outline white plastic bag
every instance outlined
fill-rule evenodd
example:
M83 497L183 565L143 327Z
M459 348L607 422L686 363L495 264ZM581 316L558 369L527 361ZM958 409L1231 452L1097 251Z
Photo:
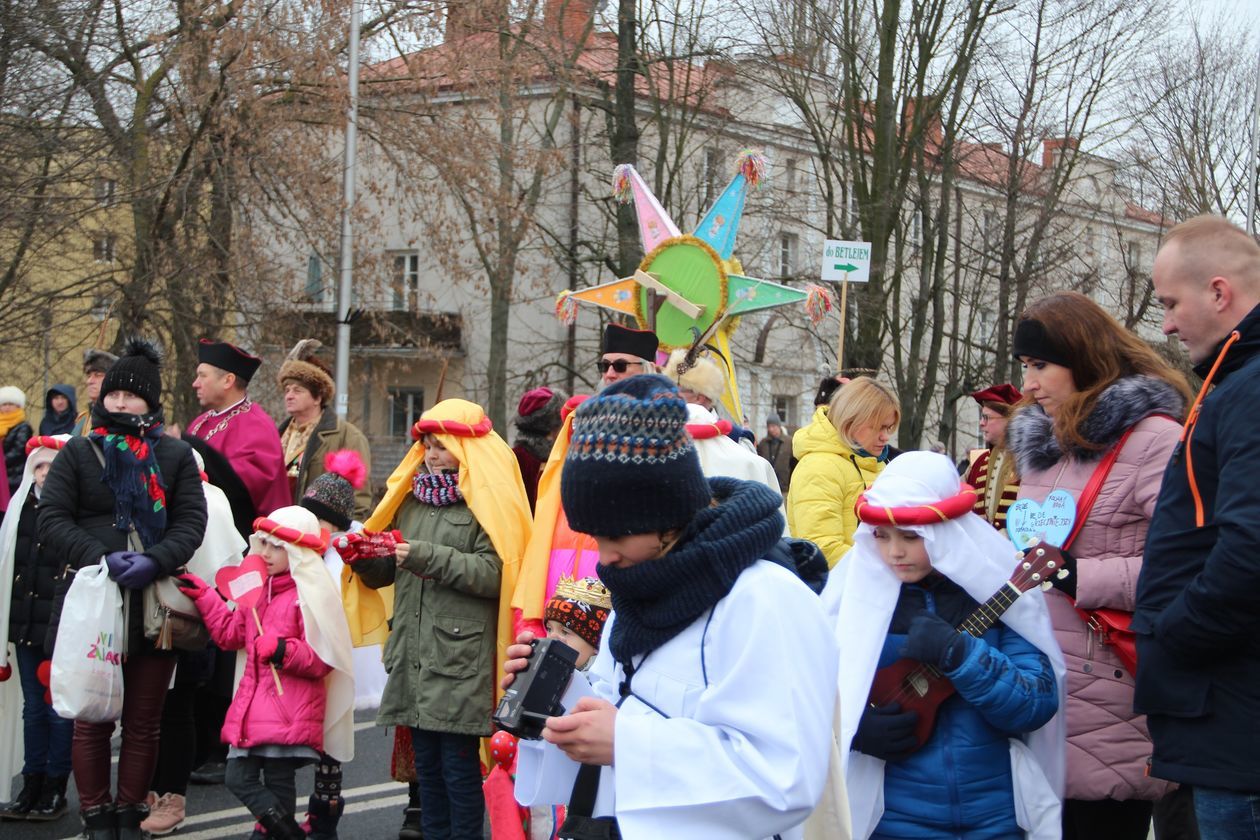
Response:
M62 610L53 653L50 685L54 709L60 717L90 722L111 722L121 718L123 701L122 649L124 633L123 599L120 587L109 578L107 565L103 558L99 565L82 568L76 574L67 593Z

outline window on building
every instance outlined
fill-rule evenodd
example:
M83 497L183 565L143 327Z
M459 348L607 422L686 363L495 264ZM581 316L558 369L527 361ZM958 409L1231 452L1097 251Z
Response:
M908 237L909 239L908 244L912 252L918 253L923 243L922 217L917 207L911 210L909 226Z
M94 296L90 313L93 318L99 321L102 321L108 318L113 307L112 301L108 295L99 294Z
M998 235L997 214L991 210L986 210L982 212L981 221L981 241L985 247L989 247L995 244Z
M794 158L787 158L784 162L784 181L786 190L789 194L796 193L798 189L797 172L797 160Z
M791 278L795 273L799 242L798 234L785 232L780 234L780 242L778 274L780 278Z
M850 187L847 197L847 223L853 230L856 235L860 236L860 232L861 223L859 202L855 191Z
M792 408L794 404L794 400L788 395L772 395L772 408L774 413L778 415L785 425L790 426L795 425L795 417Z
M396 388L389 390L388 397L391 407L389 432L392 437L399 438L407 437L415 423L420 417L424 410L424 388Z
M98 205L105 207L113 206L116 201L117 181L113 178L99 177L94 180L94 197Z
M714 147L706 147L704 154L704 160L702 178L704 208L707 209L716 196L719 189L722 177L722 158L721 151Z
M392 262L392 307L397 310L412 310L418 305L419 286L419 255L414 253L395 255Z
M323 302L325 289L322 277L323 264L318 252L313 252L308 256L304 291L307 299L313 302Z
M115 260L115 236L108 234L98 234L93 240L93 257L96 262L111 263Z
M1140 272L1144 269L1141 263L1141 243L1136 240L1130 240L1126 243L1127 251L1127 267L1130 272Z

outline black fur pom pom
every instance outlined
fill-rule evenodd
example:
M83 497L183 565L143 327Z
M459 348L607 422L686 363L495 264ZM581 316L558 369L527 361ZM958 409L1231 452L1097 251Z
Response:
M141 356L146 358L155 365L162 365L162 354L152 342L137 336L131 336L125 343L121 357L128 357Z

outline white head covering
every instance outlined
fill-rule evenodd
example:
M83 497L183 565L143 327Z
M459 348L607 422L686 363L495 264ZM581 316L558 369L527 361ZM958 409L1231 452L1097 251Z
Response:
M822 597L835 614L839 648L840 727L837 738L846 774L852 811L854 838L865 838L874 830L882 813L883 761L849 750L869 694L887 629L902 585L880 557L873 535L874 526L862 523L855 534L854 546L842 559ZM1043 727L1011 745L1017 815L1030 837L1057 837L1060 830L1059 802L1063 791L1065 732L1063 709L1066 672L1061 651L1056 641L1042 593L1037 588L1019 597L1000 619L1045 654L1052 664L1060 694L1059 713ZM977 515L968 513L956 519L925 526L897 526L921 534L933 567L965 590L983 604L1010 578L1019 557L1011 543ZM946 456L929 452L908 452L891 461L866 494L871 505L893 507L931 504L956 495L961 487L957 470Z
M354 751L353 730L354 686L350 634L337 586L326 569L321 553L283 540L290 564L290 572L297 586L300 609L305 627L306 641L320 658L334 669L325 678L327 694L324 727L324 752L341 762L352 761ZM294 505L278 509L267 518L281 526L295 529L304 534L320 534L317 516L305 508ZM251 553L260 553L262 545L261 535L274 540L274 535L256 532L249 540Z
M220 568L231 565L238 565L248 545L236 529L231 508L224 492L204 478L204 462L201 454L194 449L193 454L199 469L203 473L202 485L207 507L207 522L202 542L187 564L189 572L211 582Z
M18 526L23 507L34 485L34 470L38 465L51 462L60 450L50 447L40 446L32 449L27 458L21 482L11 498L9 506L0 525L0 667L8 666L9 636L9 624ZM11 798L11 780L24 760L24 743L21 733L22 696L19 679L14 675L0 685L0 800L7 801ZM64 445L70 435L53 436Z

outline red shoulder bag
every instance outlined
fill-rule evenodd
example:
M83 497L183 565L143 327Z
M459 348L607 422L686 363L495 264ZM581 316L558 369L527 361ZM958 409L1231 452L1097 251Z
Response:
M1076 610L1088 627L1099 636L1100 640L1111 647L1130 675L1135 675L1137 664L1136 635L1129 629L1133 614L1123 610L1108 608L1084 610L1077 606ZM1076 520L1072 530L1061 548L1066 552L1081 529L1109 473L1135 426L1131 426L1098 464L1078 501Z

